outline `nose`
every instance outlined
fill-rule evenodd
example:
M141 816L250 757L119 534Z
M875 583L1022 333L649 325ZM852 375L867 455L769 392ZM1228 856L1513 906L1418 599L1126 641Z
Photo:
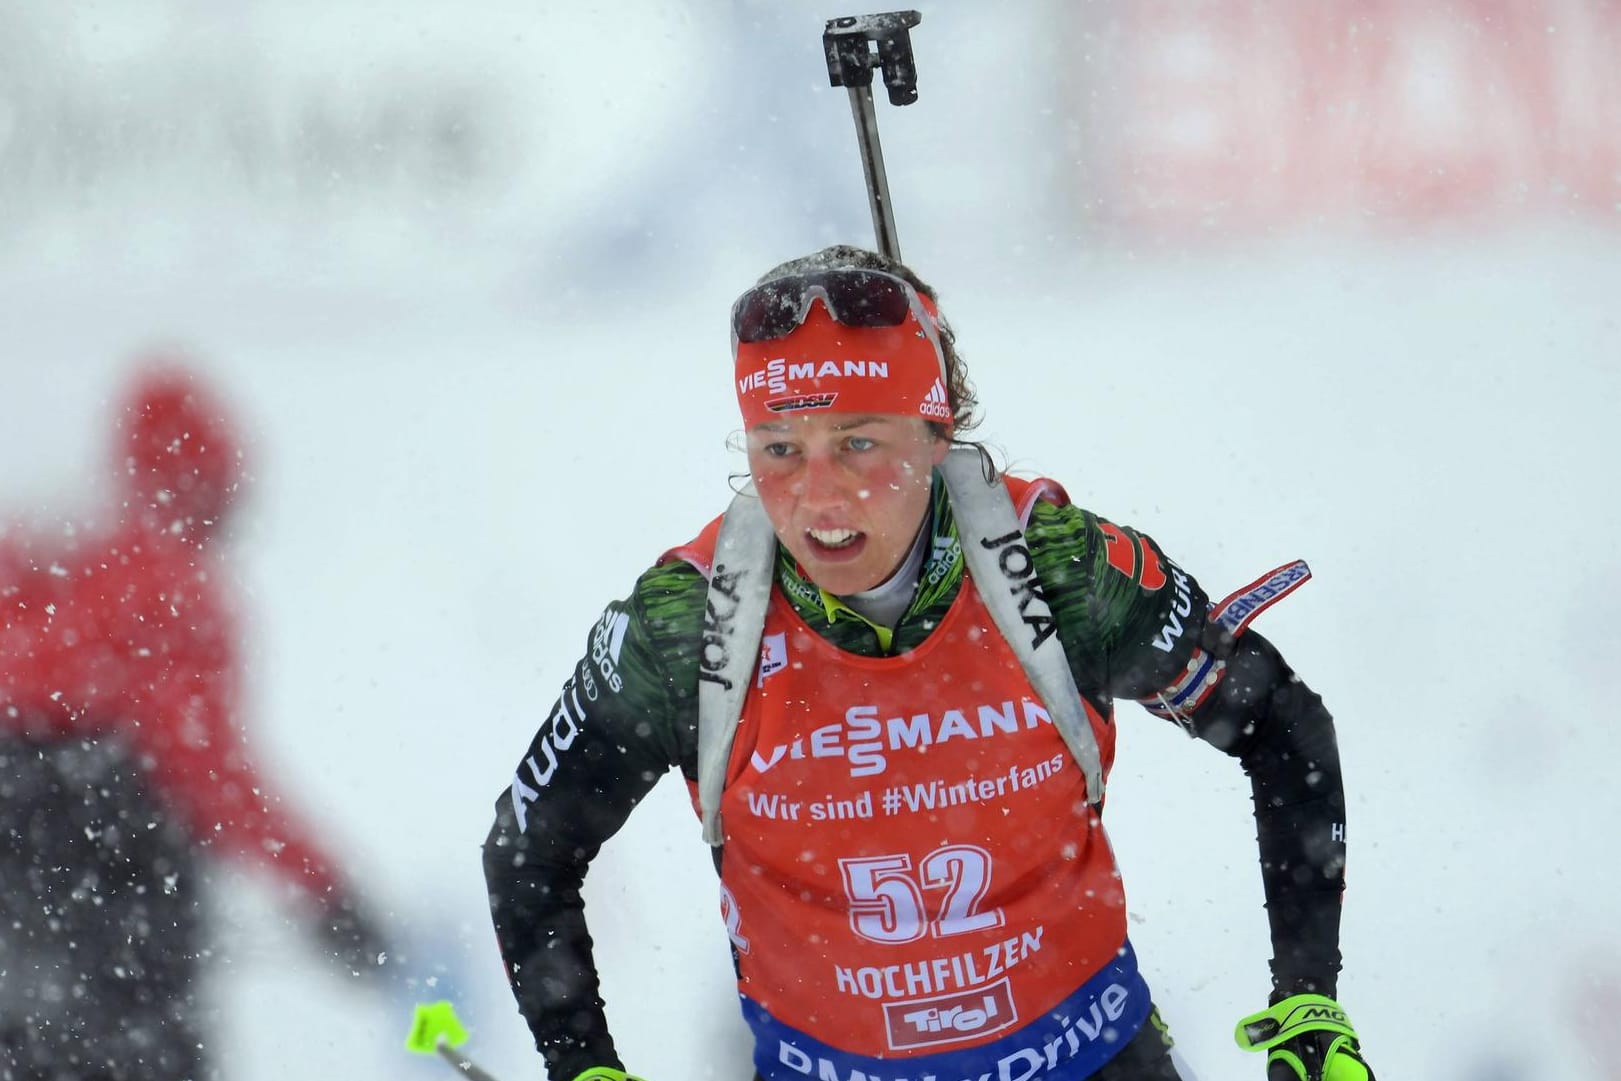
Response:
M799 482L799 500L806 509L819 511L840 508L848 502L848 485L845 471L834 455L814 451L805 455Z

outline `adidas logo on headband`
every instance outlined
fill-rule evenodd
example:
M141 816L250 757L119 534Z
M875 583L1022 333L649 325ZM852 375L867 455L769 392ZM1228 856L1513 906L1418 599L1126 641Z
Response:
M926 418L950 421L952 417L948 393L942 381L937 377L919 408L919 413Z

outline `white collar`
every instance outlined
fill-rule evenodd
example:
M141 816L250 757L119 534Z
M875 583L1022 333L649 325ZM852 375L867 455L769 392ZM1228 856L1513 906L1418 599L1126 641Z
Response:
M929 520L926 515L907 556L895 573L882 583L865 591L839 597L838 599L869 621L892 630L909 607L915 593L927 546Z

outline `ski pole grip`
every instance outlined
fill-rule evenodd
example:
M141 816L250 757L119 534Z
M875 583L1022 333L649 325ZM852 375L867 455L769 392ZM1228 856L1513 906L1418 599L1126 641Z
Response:
M848 16L827 20L823 40L831 85L849 87L871 86L873 67L881 69L891 104L899 107L917 101L917 73L908 30L921 22L921 14L915 9L860 16Z

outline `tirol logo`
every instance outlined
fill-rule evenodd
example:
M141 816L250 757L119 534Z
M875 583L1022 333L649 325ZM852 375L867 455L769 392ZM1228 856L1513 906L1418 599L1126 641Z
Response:
M757 685L762 687L765 680L787 666L786 632L763 636L762 640Z
M776 413L831 408L838 396L837 392L831 393L809 393L769 399L764 403L767 409Z
M1007 1028L1017 1021L1009 980L1005 978L987 987L929 998L883 1004L890 1049L905 1050L978 1038Z

